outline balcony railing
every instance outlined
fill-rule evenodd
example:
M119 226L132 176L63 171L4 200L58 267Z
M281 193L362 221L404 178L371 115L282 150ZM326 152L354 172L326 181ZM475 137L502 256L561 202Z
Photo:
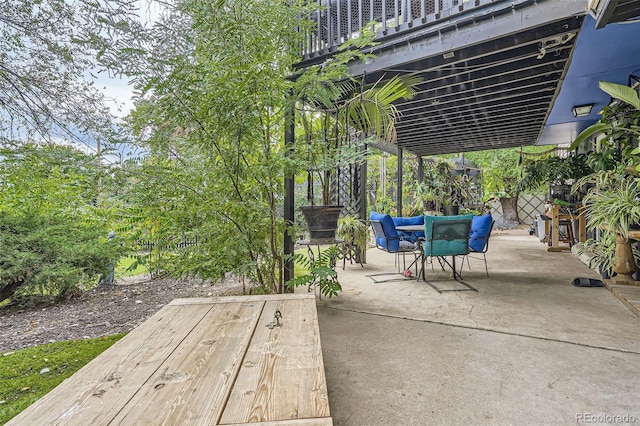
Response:
M318 0L318 9L312 18L317 24L315 29L307 34L303 48L303 57L308 58L333 52L344 42L358 33L364 26L373 21L377 23L374 29L377 33L377 39L398 34L415 27L432 24L445 20L460 14L467 14L471 10L485 6L499 0Z

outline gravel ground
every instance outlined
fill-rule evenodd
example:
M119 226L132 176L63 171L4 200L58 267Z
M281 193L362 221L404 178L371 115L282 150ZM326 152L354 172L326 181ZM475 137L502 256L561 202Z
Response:
M54 303L48 300L31 301L29 305L9 305L0 308L0 354L10 351L60 341L93 338L127 332L133 329L175 298L235 295L242 294L243 290L242 283L234 279L229 279L214 285L198 280L159 279L151 280L145 277L134 277L120 280L114 285L102 285L71 299Z

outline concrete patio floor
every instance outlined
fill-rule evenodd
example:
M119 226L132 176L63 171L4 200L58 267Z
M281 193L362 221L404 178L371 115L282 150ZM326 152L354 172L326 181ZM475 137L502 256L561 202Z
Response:
M640 319L605 288L574 287L570 283L575 276L600 278L570 252L552 253L524 228L506 231L494 230L487 255L490 277L486 277L482 260L471 260L471 272L465 265L464 280L478 290L439 293L423 281L408 280L399 282L375 283L365 275L394 271L394 255L373 248L367 251L367 265L337 265L343 290L337 298L318 300L319 322L331 412L335 425L433 425L640 424ZM450 273L432 272L430 266L427 271L430 282L443 287L451 282Z

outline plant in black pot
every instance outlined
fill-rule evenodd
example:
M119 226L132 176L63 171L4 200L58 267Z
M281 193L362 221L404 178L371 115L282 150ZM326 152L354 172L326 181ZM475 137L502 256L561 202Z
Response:
M449 178L450 166L448 162L441 160L434 160L432 159L425 162L422 181L417 183L414 198L415 205L414 206L415 210L421 212L421 214L434 215L440 214L447 200L447 183Z
M468 176L464 174L458 174L450 173L447 180L447 188L448 196L445 197L444 206L444 215L459 215L460 208L470 196L470 180Z
M366 159L366 151L362 150L360 141L350 141L333 131L339 126L336 118L327 111L314 114L301 114L305 141L296 148L296 153L303 161L306 175L307 195L308 205L301 206L300 210L304 216L311 241L317 243L332 242L335 238L337 223L343 209L337 191L332 191L332 187L337 189L340 170L353 164L359 164ZM321 136L321 143L315 138Z
M443 202L442 201L434 189L428 184L424 182L416 183L415 189L413 210L415 215L426 214L432 215L436 213L439 205Z

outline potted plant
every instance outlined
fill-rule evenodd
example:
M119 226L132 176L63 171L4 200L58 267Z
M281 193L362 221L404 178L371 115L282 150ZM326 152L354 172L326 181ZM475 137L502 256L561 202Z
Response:
M450 166L448 162L439 160L428 160L425 164L424 173L422 181L416 184L416 191L414 197L416 210L422 209L423 213L429 215L435 215L440 214L445 203L447 191L447 182L449 178Z
M598 240L592 239L588 239L583 243L579 244L575 252L578 256L585 254L588 255L587 263L590 268L598 271L604 279L609 279L616 275L614 270L616 262L616 249L617 243L616 238L616 234L607 230L603 230L600 235ZM633 245L631 245L633 257L637 263L640 259L640 251Z
M425 182L418 182L415 187L414 202L413 210L422 214L434 215L438 210L437 206L441 203L433 187Z
M367 223L363 220L353 215L346 215L339 218L336 236L340 239L344 240L343 252L342 255L345 256L346 260L354 260L362 265L369 235Z
M332 186L337 187L337 174L342 167L360 163L366 159L366 152L361 148L368 136L384 142L391 143L395 141L395 122L399 114L392 102L402 99L410 99L413 95L415 86L420 80L416 78L395 76L385 83L379 81L364 90L350 81L340 85L337 93L341 96L332 103L322 102L311 102L311 107L301 108L298 115L300 123L295 151L297 158L302 160L302 170L306 170L308 206L300 207L309 227L311 239L320 242L334 240L337 220L342 210L337 194L332 193ZM314 181L319 181L321 189L321 204L315 204L315 190Z
M636 269L636 263L629 235L630 228L640 221L640 179L636 176L640 167L638 163L638 136L640 136L640 128L637 124L640 114L640 99L637 92L632 88L612 83L600 82L600 87L613 97L623 102L606 107L601 120L583 131L570 147L574 149L581 143L598 133L605 134L604 144L614 145L621 154L618 164L612 170L600 170L576 182L573 188L587 184L589 189L583 200L589 227L602 229L615 234L615 245L613 270L616 274L615 280L620 283L626 283L633 280L632 276ZM602 249L607 249L602 239L600 245Z
M628 174L622 175L612 175L609 179L610 185L605 188L597 188L589 191L584 197L583 202L587 215L587 221L589 228L603 229L614 233L616 240L613 270L617 273L616 282L632 281L631 275L635 272L636 266L629 236L629 230L632 224L640 222L640 187L638 179Z
M447 182L447 189L449 196L444 198L444 215L459 215L460 208L469 197L470 180L468 176L464 174L460 174L450 173Z
M335 201L331 189L331 181L336 178L336 170L354 164L359 164L366 160L366 152L360 149L360 144L343 144L333 140L327 140L325 144L306 143L298 150L298 154L305 158L306 162L307 198L308 205L301 206L300 210L305 218L311 241L321 243L329 243L334 241L338 220L344 208L340 203ZM315 182L319 182L321 190L321 198L317 204L315 193ZM307 134L312 134L310 127Z

